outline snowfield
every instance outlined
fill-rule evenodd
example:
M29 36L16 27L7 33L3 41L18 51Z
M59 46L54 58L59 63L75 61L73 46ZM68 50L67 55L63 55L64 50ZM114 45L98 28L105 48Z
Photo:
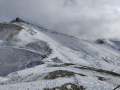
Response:
M56 32L53 32L40 27L35 26L20 19L16 19L9 23L4 23L0 24L0 90L112 90L119 85L120 85L120 40L114 39L110 39L106 40L104 39L100 39L94 42L91 42L86 40L82 40L72 36L70 36ZM115 90L120 90L120 88L119 88Z

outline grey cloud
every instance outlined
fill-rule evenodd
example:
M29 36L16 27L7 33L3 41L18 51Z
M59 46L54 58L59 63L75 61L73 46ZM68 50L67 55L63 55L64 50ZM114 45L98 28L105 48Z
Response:
M119 31L120 26L119 23L120 23L120 19L119 14L120 16L120 11L119 7L120 3L119 0L75 0L30 0L0 0L0 22L10 21L15 18L18 17L19 17L27 21L40 26L47 28L47 29L56 31L75 36L79 38L90 39L103 38L107 38L120 37L118 33L120 33L120 29Z

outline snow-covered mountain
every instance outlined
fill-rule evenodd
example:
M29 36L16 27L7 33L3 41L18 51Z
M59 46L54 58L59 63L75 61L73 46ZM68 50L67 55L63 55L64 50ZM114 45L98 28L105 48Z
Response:
M75 37L59 33L54 31L50 31L41 27L37 26L34 25L24 21L22 19L16 18L17 19L13 20L9 23L0 23L0 90L112 90L120 84L120 40L116 39L99 39L94 42L79 39ZM120 88L116 89L120 90Z

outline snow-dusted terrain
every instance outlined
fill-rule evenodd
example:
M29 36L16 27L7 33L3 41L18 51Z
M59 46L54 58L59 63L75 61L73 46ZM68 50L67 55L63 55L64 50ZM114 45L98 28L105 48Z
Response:
M112 90L120 84L120 40L114 39L108 39L110 40L103 39L99 39L94 42L91 42L86 40L82 40L72 36L70 36L56 32L53 32L45 29L26 22L18 18L9 23L1 23L0 26L0 90ZM119 88L115 90L120 90L120 88Z

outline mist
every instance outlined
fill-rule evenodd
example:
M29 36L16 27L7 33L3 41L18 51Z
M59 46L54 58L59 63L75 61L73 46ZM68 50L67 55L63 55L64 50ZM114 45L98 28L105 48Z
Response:
M14 18L19 17L24 20L31 23L45 28L51 30L59 32L73 36L77 37L81 39L85 39L90 40L101 38L120 38L120 34L119 36L120 30L119 31L120 27L120 6L119 8L120 3L119 0L98 0L100 1L94 0L30 0L0 0L0 23L5 22L9 22L14 19Z

